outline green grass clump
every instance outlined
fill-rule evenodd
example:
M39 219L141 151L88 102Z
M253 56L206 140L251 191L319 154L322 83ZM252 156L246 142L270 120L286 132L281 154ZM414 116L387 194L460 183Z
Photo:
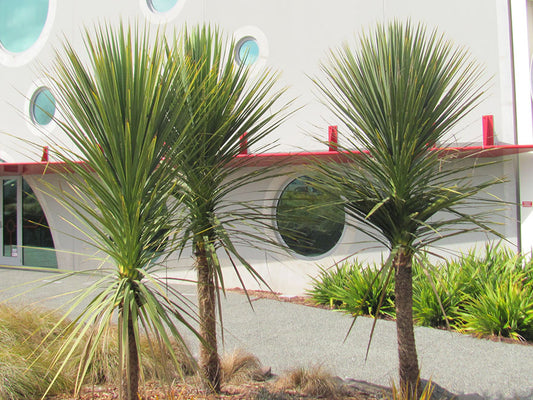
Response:
M354 315L368 315L375 316L384 290L385 292L379 314L391 316L395 314L393 305L394 293L393 285L391 281L383 290L383 282L378 269L374 266L366 266L356 261L353 263L347 262L329 269L322 268L318 277L312 279L312 288L306 292L316 303L326 305L332 308L344 310Z
M485 246L483 254L473 250L454 260L450 260L440 265L432 265L424 260L418 260L413 266L413 315L417 324L434 327L450 327L459 331L479 336L491 336L506 337L518 340L533 341L533 260L498 244ZM308 292L316 303L345 310L353 314L376 315L376 309L382 290L382 279L377 277L378 269L356 262L337 266L333 269L322 269L318 277L313 280L313 286ZM394 317L393 282L387 288L382 313Z
M417 324L424 326L439 327L443 327L454 326L459 316L461 310L466 298L466 293L478 284L472 282L472 276L463 269L461 262L450 262L435 267L426 262L422 263L418 262L413 265L413 314Z
M492 284L487 285L483 296L468 301L462 314L462 331L479 336L491 336L506 337L521 341L528 340L533 340L533 294L531 285L524 286L511 281L507 283Z

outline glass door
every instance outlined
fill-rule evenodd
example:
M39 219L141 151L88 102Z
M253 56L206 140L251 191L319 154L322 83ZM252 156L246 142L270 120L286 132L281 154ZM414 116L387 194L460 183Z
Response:
M21 210L22 206L21 195L21 177L1 177L0 196L0 223L1 227L0 232L0 240L2 244L0 258L0 265L22 265L21 261L22 257L21 245L22 241L22 232L20 228L22 225L22 219Z

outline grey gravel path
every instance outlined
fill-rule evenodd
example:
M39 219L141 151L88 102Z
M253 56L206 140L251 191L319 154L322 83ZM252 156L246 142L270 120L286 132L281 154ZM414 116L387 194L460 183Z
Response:
M321 364L343 379L354 379L388 387L393 379L397 380L397 356L395 326L393 322L378 321L373 341L366 362L365 355L372 319L359 318L347 340L343 341L352 319L336 312L266 299L254 299L252 310L245 297L239 294L229 293L222 305L225 334L225 342L223 350L229 352L239 347L256 355L264 365L271 366L274 373L278 374L291 367ZM423 378L429 379L461 398L512 399L533 399L533 346L492 342L441 330L419 327L415 330L418 352ZM10 301L29 303L35 302L51 307L56 307L64 303L64 298L55 295L91 284L91 277L73 277L55 282L57 274L0 269L0 298L7 299L17 293L26 292L22 297ZM16 285L42 278L49 282L46 286L34 285L24 285L14 289L6 289ZM194 302L195 298L195 287L183 285L178 288ZM190 336L192 346L197 347Z

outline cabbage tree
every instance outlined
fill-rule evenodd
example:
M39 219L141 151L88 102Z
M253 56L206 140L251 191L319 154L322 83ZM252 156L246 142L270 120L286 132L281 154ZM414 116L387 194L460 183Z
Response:
M193 330L189 316L193 314L175 289L168 287L155 274L159 268L157 260L171 245L178 203L173 196L177 184L174 161L180 153L180 135L175 132L176 121L188 118L186 97L175 95L188 92L177 87L181 82L177 77L183 74L194 76L181 65L168 57L166 39L161 33L150 34L147 28L131 27L121 24L114 28L104 24L85 32L85 52L73 48L67 41L58 54L49 76L53 83L59 111L54 118L73 149L56 144L55 156L66 163L69 172L62 172L66 184L58 190L50 188L52 194L71 211L71 223L104 258L97 280L74 299L68 312L72 314L76 306L87 303L64 334L69 336L55 360L63 369L76 348L84 349L77 376L76 393L80 389L100 342L113 320L118 317L119 347L126 399L138 399L140 332L148 333L154 344L162 345L179 366L171 346L171 339L182 342L180 326Z
M246 57L237 62L235 44L218 29L210 26L197 26L190 29L186 28L170 51L173 59L177 61L185 73L180 75L182 93L176 93L177 97L185 99L188 115L174 120L176 133L183 135L177 137L181 150L176 159L180 185L177 195L186 211L183 223L184 236L180 247L191 246L196 259L197 281L201 343L199 364L209 388L215 391L220 390L220 367L217 349L216 327L217 323L216 311L219 288L224 289L222 266L219 257L221 253L227 256L240 280L239 266L257 280L264 283L259 274L239 253L234 241L240 234L237 225L248 226L265 221L257 205L230 199L231 195L241 186L260 181L271 173L269 168L245 168L251 166L246 157L237 157L241 152L241 142L245 135L247 144L257 150L269 145L267 137L287 116L287 103L280 102L285 88L277 88L277 73L248 64ZM245 240L249 244L256 234L254 229L250 229Z
M389 257L382 270L385 283L393 272L395 279L395 298L400 380L401 387L414 397L419 370L414 335L412 309L412 260L437 240L466 232L491 230L485 223L493 212L494 203L483 192L500 179L471 178L472 163L457 162L456 155L437 149L446 143L448 135L462 118L478 104L483 97L482 68L473 61L464 49L456 48L435 31L428 34L424 26L398 22L380 25L372 32L362 35L357 48L353 50L347 45L331 52L328 60L322 64L323 78L316 80L316 84L331 109L346 127L346 134L342 136L340 150L344 151L347 163L318 165L316 179L322 190L330 191L344 200L341 205L355 226L389 250Z

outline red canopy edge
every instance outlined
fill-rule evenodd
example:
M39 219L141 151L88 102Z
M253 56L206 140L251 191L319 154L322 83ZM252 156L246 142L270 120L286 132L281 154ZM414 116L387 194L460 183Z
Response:
M257 167L268 166L276 164L299 165L307 164L315 160L338 162L350 162L344 155L348 152L326 151L320 152L292 152L249 154L239 154L235 159L245 162L247 166L253 166ZM533 144L527 145L502 145L435 148L447 155L451 155L456 154L457 158L465 158L469 157L478 158L489 158L499 157L533 151ZM68 165L64 162L53 161L50 162L0 163L0 176L37 175L68 172ZM361 152L352 152L355 154L361 154Z

